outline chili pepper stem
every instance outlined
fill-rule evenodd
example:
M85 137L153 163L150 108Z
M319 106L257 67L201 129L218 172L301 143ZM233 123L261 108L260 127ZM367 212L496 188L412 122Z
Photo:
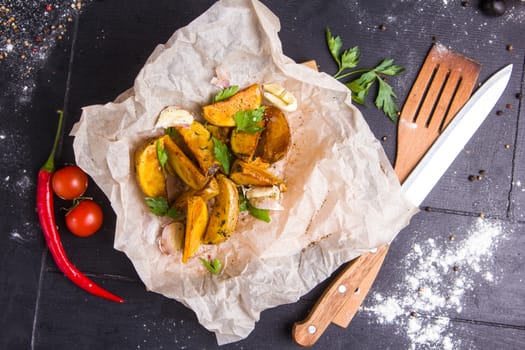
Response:
M51 172L55 170L55 156L58 145L61 135L63 126L64 114L62 110L58 110L57 113L59 114L59 118L58 125L53 145L53 147L48 159L42 167L41 170L49 171Z

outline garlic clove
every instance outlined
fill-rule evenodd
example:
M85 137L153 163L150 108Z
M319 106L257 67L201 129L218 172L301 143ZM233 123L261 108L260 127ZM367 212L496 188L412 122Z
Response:
M158 118L156 123L156 127L166 128L176 126L189 126L193 122L194 118L190 112L183 109L180 109L174 106L170 106L162 110Z
M297 101L294 95L285 89L281 85L272 83L270 84L263 84L263 96L271 103L277 107L285 111L291 112L296 110L298 106Z

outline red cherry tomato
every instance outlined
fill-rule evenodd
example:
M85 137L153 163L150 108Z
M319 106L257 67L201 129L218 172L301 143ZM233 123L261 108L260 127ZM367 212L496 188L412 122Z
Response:
M53 174L52 181L52 186L54 193L62 199L71 200L83 195L87 188L88 184L88 176L84 171L77 166L71 165L72 166L67 166L58 170Z
M99 205L91 200L87 199L81 201L66 214L66 225L73 234L80 237L87 237L92 235L97 232L102 225L103 221L103 213Z

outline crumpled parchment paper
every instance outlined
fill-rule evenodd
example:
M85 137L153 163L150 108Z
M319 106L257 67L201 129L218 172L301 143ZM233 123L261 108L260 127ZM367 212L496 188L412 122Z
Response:
M148 289L179 301L194 311L202 325L215 333L219 345L246 338L253 329L261 311L281 304L295 302L327 277L343 263L392 240L416 211L401 194L398 181L380 144L374 137L359 111L352 104L349 90L328 75L316 72L284 56L278 34L280 27L279 19L257 0L236 1L224 0L218 2L187 26L176 31L167 43L156 48L136 78L134 86L112 103L84 107L80 121L73 128L76 162L89 174L108 197L117 216L114 247L126 253ZM135 177L133 162L134 152L147 138L163 131L154 128L156 120L163 107L174 105L200 116L200 110L219 89L210 82L219 66L229 72L231 83L244 87L257 83L278 82L297 97L299 110L286 114L292 131L292 145L285 159L279 162L279 172L285 179L288 189L282 201L284 211L272 212L270 224L246 216L241 220L237 232L227 242L214 246L202 246L195 257L184 265L179 256L161 255L156 240L166 221L151 214L147 208ZM224 265L221 275L210 275L197 256L218 258Z

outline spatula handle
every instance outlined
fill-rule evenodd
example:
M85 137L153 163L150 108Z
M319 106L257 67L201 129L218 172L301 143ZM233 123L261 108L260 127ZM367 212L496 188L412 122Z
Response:
M378 249L375 253L366 253L360 256L348 264L340 274L334 279L314 306L310 313L305 320L295 323L293 329L292 334L294 339L299 345L306 346L312 346L320 337L332 322L343 327L346 327L355 314L371 287L379 271L388 250L388 245L384 245Z

